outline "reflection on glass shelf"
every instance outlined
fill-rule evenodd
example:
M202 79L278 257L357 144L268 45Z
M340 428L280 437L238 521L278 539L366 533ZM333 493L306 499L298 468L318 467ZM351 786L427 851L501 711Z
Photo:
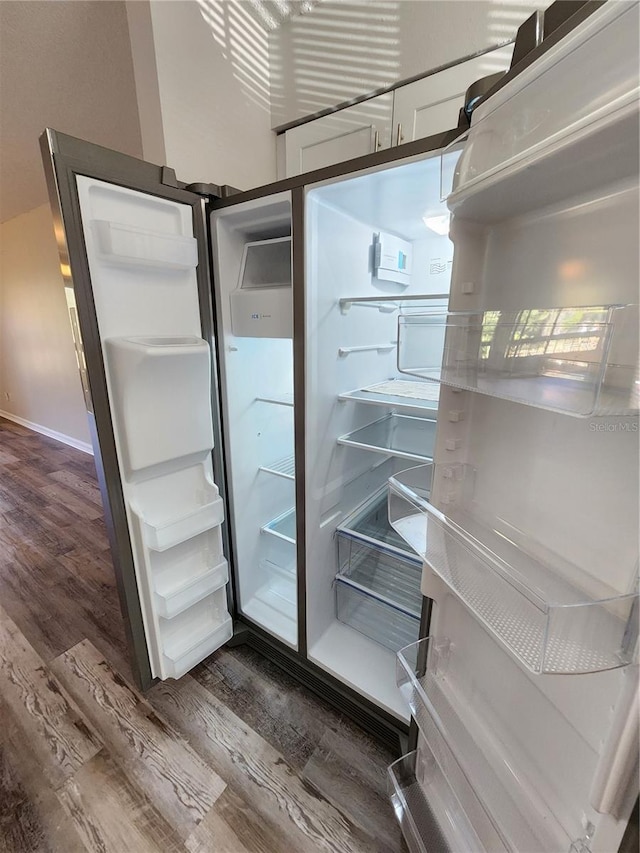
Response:
M296 519L295 508L292 508L266 524L261 529L262 532L278 537L290 543L295 544L296 540Z
M295 455L291 454L283 458L272 463L260 466L259 470L290 480L295 480Z
M550 809L540 800L531 796L535 788L521 773L515 773L501 743L472 712L461 720L462 707L458 713L458 698L445 676L439 673L439 665L446 673L446 655L451 653L447 639L426 638L398 653L397 683L418 725L423 739L419 741L421 754L426 743L426 754L433 763L434 794L439 794L446 800L457 804L458 819L453 824L464 830L475 843L458 842L453 850L527 851L568 850L570 840ZM426 673L422 674L426 660Z
M412 294L379 295L368 297L344 297L339 299L340 310L345 315L352 307L367 308L373 308L382 313L392 313L401 309L412 308L431 307L435 305L448 305L449 293L444 294Z
M433 413L437 411L439 396L439 385L431 382L423 382L395 379L391 379L385 382L379 383L339 395L339 399L343 401L352 401L366 404L390 407L397 409L423 409Z
M529 669L536 673L587 673L617 668L632 662L637 638L637 593L621 594L582 572L579 568L545 549L521 531L499 518L484 519L477 506L470 503L451 507L446 515L427 502L424 506L426 525L425 559L430 566L475 614L478 619ZM462 466L464 484L471 482L475 472L467 466Z
M437 421L402 415L390 414L376 421L342 436L337 439L339 444L417 461L430 461L432 457Z
M637 306L608 305L570 308L526 309L514 312L499 311L438 313L399 316L398 321L398 367L401 372L467 390L578 416L603 415L629 415L638 411L639 395Z
M389 480L388 501L388 516L391 526L420 557L424 558L426 551L426 506L430 497L433 469L433 464L429 463L394 474Z

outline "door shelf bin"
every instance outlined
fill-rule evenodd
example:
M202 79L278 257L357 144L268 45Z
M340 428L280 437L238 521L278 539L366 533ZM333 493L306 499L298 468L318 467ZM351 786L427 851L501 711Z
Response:
M424 558L426 551L426 508L430 496L433 470L433 463L427 463L398 473L389 478L388 503L388 515L391 526L420 557Z
M397 683L412 712L428 750L438 769L437 777L445 781L460 807L466 825L481 843L475 845L459 844L454 850L524 851L569 849L570 840L546 805L532 796L533 789L524 776L515 774L510 764L510 756L500 751L500 741L482 727L471 729L461 718L445 675L437 674L441 660L445 673L448 641L429 637L402 650L397 655ZM434 802L444 798L436 795ZM426 663L427 671L422 675Z
M610 305L571 308L527 309L514 312L497 311L436 313L399 316L398 321L398 369L403 373L442 383L452 387L581 417L600 415L632 415L638 411L637 306Z
M339 444L402 458L419 461L430 461L432 457L436 428L436 419L425 419L402 415L391 414L338 438Z
M159 618L159 624L164 671L166 676L179 678L200 661L229 639L233 633L232 620L227 610L227 592L224 586L169 619Z
M413 751L402 757L388 767L388 792L396 816L410 853L428 853L432 851L456 853L463 850L478 853L484 849L480 843L446 778L426 744L422 744L419 752Z
M176 585L171 590L155 590L156 607L159 615L165 619L169 619L179 614L186 609L223 586L228 582L228 565L224 558L219 563L186 583Z
M636 632L637 593L621 594L599 585L597 594L590 597L581 587L594 589L595 580L587 577L576 567L550 552L545 552L521 532L497 520L483 522L465 512L454 510L456 515L446 516L430 504L425 504L426 538L425 558L430 567L458 596L484 625L533 673L587 673L617 668L633 662ZM530 556L534 548L539 557Z
M184 675L202 660L215 651L233 636L233 625L232 620L229 615L214 631L196 637L190 644L165 646L163 653L165 671L169 677L177 679Z
M335 581L336 607L336 616L339 621L351 627L383 646L395 652L414 641L419 633L419 617L408 614L380 597L351 584L351 582L338 576Z
M165 522L153 523L143 518L140 519L146 544L151 550L163 551L221 524L224 519L224 504L219 496L182 517Z

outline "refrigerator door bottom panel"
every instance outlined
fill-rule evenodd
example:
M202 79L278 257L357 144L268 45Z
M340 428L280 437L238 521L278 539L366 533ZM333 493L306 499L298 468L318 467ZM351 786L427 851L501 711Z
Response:
M420 751L409 752L388 767L388 791L395 814L411 853L483 853L486 849L494 853L505 849L502 845L487 847L482 845L447 778L427 746L423 744Z

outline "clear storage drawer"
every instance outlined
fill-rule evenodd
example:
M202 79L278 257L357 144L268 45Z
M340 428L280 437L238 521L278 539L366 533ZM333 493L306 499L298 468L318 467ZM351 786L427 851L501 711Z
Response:
M349 626L385 647L395 652L404 646L414 642L419 633L419 617L407 614L404 610L378 596L368 592L337 576L335 583L336 605L336 614L339 621Z

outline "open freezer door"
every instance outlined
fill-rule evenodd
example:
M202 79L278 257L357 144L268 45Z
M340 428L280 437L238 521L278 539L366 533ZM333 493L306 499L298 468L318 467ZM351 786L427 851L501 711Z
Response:
M119 590L140 686L146 688L153 678L178 678L232 637L232 622L227 603L228 566L223 551L224 503L214 479L214 424L217 408L213 364L210 294L202 198L179 185L172 172L48 130L42 139L63 272L85 394Z

